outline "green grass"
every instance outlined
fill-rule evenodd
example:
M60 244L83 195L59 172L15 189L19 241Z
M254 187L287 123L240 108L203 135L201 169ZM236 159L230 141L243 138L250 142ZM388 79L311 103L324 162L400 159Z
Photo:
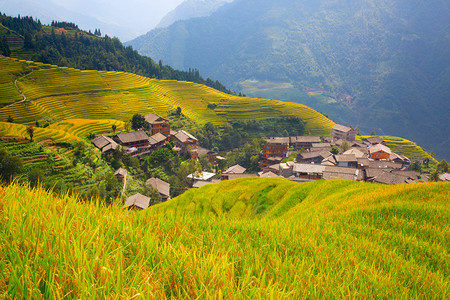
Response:
M0 120L6 120L10 114L18 123L28 123L50 117L58 121L68 119L114 119L127 122L135 113L145 114L152 112L166 116L168 111L178 107L182 108L183 113L193 121L199 124L210 122L217 125L223 125L231 121L244 120L257 120L269 118L282 118L288 116L298 116L306 121L306 130L316 135L329 135L334 122L310 108L300 104L290 103L266 99L232 96L202 85L189 82L166 80L157 80L123 72L83 71L69 68L62 68L40 65L34 66L42 68L34 71L31 75L18 79L18 85L30 101L8 107L0 108ZM33 63L1 58L0 65L9 64L19 68ZM0 77L6 76L5 84L5 91L15 94L11 87L12 77L8 77L0 69ZM207 108L208 103L217 103L217 108L213 110ZM0 93L0 99L8 97Z
M0 298L138 298L176 299L223 298L281 299L324 298L446 299L450 297L450 212L450 184L444 183L387 186L345 181L323 181L301 184L279 179L241 179L189 191L180 197L142 212L130 213L121 209L119 204L106 208L94 202L82 203L67 195L57 197L38 189L31 190L18 185L3 187L0 194Z

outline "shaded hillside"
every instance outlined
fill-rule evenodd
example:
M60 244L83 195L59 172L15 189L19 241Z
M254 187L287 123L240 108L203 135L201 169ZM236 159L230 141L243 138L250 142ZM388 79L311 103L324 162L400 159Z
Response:
M340 298L344 297L391 298L449 298L449 243L450 207L448 203L450 188L448 183L385 186L341 181L333 181L298 184L278 179L244 179L205 187L143 212L131 213L123 210L120 203L107 208L94 203L82 203L69 196L58 197L39 189L30 189L15 185L2 188L0 194L0 266L0 297L10 298L132 298L138 295L145 298L274 298ZM214 217L227 211L227 217ZM230 215L231 211L248 213ZM226 198L220 193L229 191Z
M447 34L450 30L450 4L446 1L402 0L398 1L384 0L375 2L346 0L342 1L321 0L293 1L275 1L238 0L221 8L210 17L179 22L167 28L154 30L129 43L142 54L149 55L177 68L197 67L210 76L216 78L233 89L241 89L247 94L299 102L310 106L328 115L336 121L357 126L367 133L374 129L381 134L399 135L416 141L438 154L441 158L450 156L450 138L447 132L450 90L450 39Z

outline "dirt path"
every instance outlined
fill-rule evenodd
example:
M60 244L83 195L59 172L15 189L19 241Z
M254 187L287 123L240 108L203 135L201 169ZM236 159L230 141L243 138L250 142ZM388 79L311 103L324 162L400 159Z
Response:
M127 173L124 177L124 182L122 192L122 197L126 196L125 195L126 186L127 182L128 172Z
M30 75L34 72L34 69L31 69L33 70L29 73L21 77L17 78L14 82L14 84L18 92L23 96L23 100L16 102L13 103L6 106L3 107L5 108L10 107L10 106L22 103L23 103L28 100L27 99L25 95L22 91L18 86L17 81L20 79L22 79Z

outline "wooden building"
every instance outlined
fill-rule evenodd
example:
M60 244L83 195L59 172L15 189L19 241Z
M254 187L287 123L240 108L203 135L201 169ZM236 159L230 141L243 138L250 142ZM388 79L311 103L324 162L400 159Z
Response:
M376 144L376 145L369 147L369 150L370 158L374 160L389 160L392 153L391 149L388 147L384 145L380 144Z
M337 124L333 127L332 128L332 137L336 139L341 139L349 141L354 141L357 133L356 130L350 127L345 126Z
M160 133L166 136L170 135L170 125L168 120L160 116L153 113L150 113L145 116L145 120L147 124L147 128L151 133L153 135Z
M170 184L158 178L151 178L147 180L145 184L148 186L151 186L159 192L161 196L163 201L171 200L170 199Z
M289 137L272 137L270 138L265 140L265 142L263 146L263 156L264 158L271 157L286 157L286 155L288 151L289 145L289 141L290 141Z

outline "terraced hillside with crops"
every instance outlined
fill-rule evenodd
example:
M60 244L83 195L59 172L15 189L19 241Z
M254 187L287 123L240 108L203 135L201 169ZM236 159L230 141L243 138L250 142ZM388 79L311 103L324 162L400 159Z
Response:
M223 125L230 121L243 120L254 120L287 116L297 116L306 121L306 130L316 135L330 135L330 129L335 123L316 111L303 105L266 99L232 96L202 85L186 82L152 79L124 72L84 71L68 68L61 68L28 62L13 60L1 57L0 64L15 66L19 69L24 68L28 70L27 76L16 76L18 88L26 95L27 101L7 106L0 109L0 120L6 120L10 115L16 122L27 123L52 118L58 121L69 119L113 119L127 122L135 113L145 114L152 112L165 116L168 110L180 107L185 115L198 124L210 122L217 125ZM14 71L5 72L2 67L0 78L5 77L4 84L11 83L14 79ZM9 95L0 94L0 102L10 103L14 102ZM209 102L217 105L215 109L208 108ZM20 100L21 96L17 91L15 100ZM14 94L12 89L9 93Z
M83 203L70 196L57 197L40 189L31 189L15 184L1 188L0 197L0 298L131 298L182 299L215 298L288 299L319 298L448 299L450 295L450 183L436 183L390 186L335 180L300 184L281 179L248 178L210 185L189 191L181 196L142 212L130 213L117 204L107 208L95 201Z

